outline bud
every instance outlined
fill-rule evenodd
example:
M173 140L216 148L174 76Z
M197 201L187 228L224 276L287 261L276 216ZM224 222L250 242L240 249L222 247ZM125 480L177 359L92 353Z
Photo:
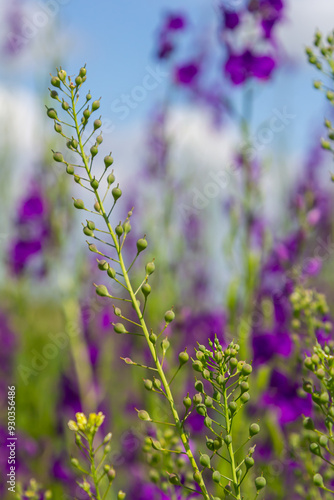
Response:
M242 375L247 376L251 374L252 372L252 366L248 364L244 364L241 369L241 371Z
M62 127L60 123L56 122L55 122L54 126L54 130L58 133L62 133Z
M115 333L119 334L123 334L127 333L127 331L125 327L122 323L117 323L114 325L114 329Z
M232 442L232 436L228 434L224 437L224 441L227 446L229 446Z
M52 76L51 80L51 84L56 87L59 88L60 88L61 83L59 78L55 76Z
M88 120L91 114L91 110L90 112L89 107L87 107L83 112L83 116L84 116L86 120Z
M105 260L97 260L98 264L98 268L103 271L107 271L109 267L108 261L107 263Z
M96 288L96 294L102 297L109 297L110 295L106 286L102 285L98 285Z
M198 372L202 372L203 370L203 364L199 361L197 360L193 362L192 366L194 370Z
M79 467L79 463L78 459L74 458L71 459L71 464L72 466L77 468Z
M82 76L77 76L75 79L76 86L80 86L83 82L82 78L80 77Z
M92 104L92 111L93 111L97 110L100 106L100 102L99 100L95 100Z
M140 420L147 421L151 421L151 419L148 413L144 410L140 410L139 412L138 410L138 417Z
M114 468L110 468L107 473L107 477L110 483L113 481L116 475L116 472Z
M121 490L118 492L117 499L118 500L124 500L126 496L126 494L122 491Z
M124 221L123 227L125 235L129 233L131 230L131 226L130 222L126 221L125 223Z
M65 81L67 74L65 70L61 69L58 72L58 78L63 82Z
M249 456L248 455L245 459L245 465L247 469L248 469L254 466L254 462L255 463L253 458Z
M152 380L148 379L144 379L144 386L146 390L151 391L153 388L153 384Z
M115 202L121 197L122 193L121 189L118 186L114 188L113 187L112 194Z
M85 67L82 67L79 72L79 75L82 77L86 76L87 71Z
M83 232L86 236L90 237L94 237L94 232L87 227L85 227L83 228Z
M112 434L111 432L107 434L104 439L102 444L104 445L108 443L109 443L112 438Z
M243 404L245 404L250 400L250 396L248 392L246 392L241 395L240 399Z
M47 111L47 116L52 119L58 119L56 110L53 108L48 108Z
M101 212L101 208L100 205L97 201L94 203L94 207L95 211L100 213Z
M115 177L113 173L110 173L107 178L107 181L109 186L115 182Z
M221 479L221 475L219 471L215 470L217 471L214 471L212 475L212 479L215 483L219 484Z
M87 101L91 100L92 97L90 93L87 93L86 95L86 99Z
M179 485L181 484L180 479L178 475L174 473L173 473L169 475L169 482L173 485Z
M319 487L323 487L324 485L323 480L323 476L322 478L321 474L318 473L313 476L313 482L315 486Z
M149 336L149 339L152 344L155 345L157 340L157 335L156 335L153 333L152 332Z
M148 244L146 239L144 238L140 238L137 242L137 248L138 254L146 249Z
M183 399L183 403L186 408L190 408L192 404L192 400L191 399L188 394L188 396L184 397Z
M88 247L91 252L96 253L98 252L96 245L92 244L89 244Z
M178 356L180 365L183 365L188 362L189 358L189 356L187 352L185 351L178 354L180 355Z
M70 106L67 102L63 100L62 103L62 107L66 112L70 107Z
M108 156L105 156L104 160L106 170L110 165L112 165L114 161L114 160L112 156L111 155L106 155Z
M152 262L148 262L146 265L145 271L146 269L146 274L149 275L153 273L155 269L155 265L153 261Z
M233 357L233 358L230 359L229 363L232 370L238 365L238 361L237 359Z
M200 462L203 467L210 467L210 457L206 454L202 454L200 458Z
M174 314L173 310L169 310L165 313L164 318L166 323L168 324L172 322L175 318L175 312Z
M94 158L98 153L98 149L96 145L93 145L90 149L91 156Z
M50 90L50 97L54 99L57 99L58 97L58 92L54 90Z
M141 289L144 296L147 297L151 292L151 286L147 283L145 283L142 287Z
M211 397L210 396L206 396L204 402L205 406L211 408L209 407L213 407L213 401Z
M115 231L115 232L118 237L122 236L124 230L121 224L120 224L116 226Z
M78 209L83 209L85 208L83 200L79 199L75 199L73 205L74 203L74 207Z
M255 484L257 491L261 490L262 489L266 486L266 481L264 477L259 477L255 479Z
M252 437L260 432L260 426L258 424L254 423L250 425L249 429L249 433L250 437Z

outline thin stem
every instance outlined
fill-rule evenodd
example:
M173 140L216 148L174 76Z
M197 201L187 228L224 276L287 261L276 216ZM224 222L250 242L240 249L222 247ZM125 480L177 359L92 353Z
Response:
M242 499L241 495L237 477L237 469L236 469L234 453L233 448L233 443L232 441L227 447L230 459L234 488L235 492L235 496L238 500ZM224 388L224 404L225 410L226 428L227 434L231 434L231 421L229 415L228 408L228 404L227 391L225 386Z

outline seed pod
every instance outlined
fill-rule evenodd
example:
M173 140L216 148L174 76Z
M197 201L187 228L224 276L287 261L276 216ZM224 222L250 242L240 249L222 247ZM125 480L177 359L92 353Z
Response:
M86 99L87 101L91 100L92 97L90 93L87 93L86 95Z
M319 437L319 442L320 446L326 448L328 445L328 440L327 436L323 435Z
M72 458L71 461L71 465L76 468L78 468L80 465L78 459L74 458Z
M221 438L220 437L216 437L213 442L214 446L214 449L217 450L221 448L223 444L223 442Z
M126 236L131 230L131 226L130 222L126 221L125 221L123 225L123 229Z
M91 112L89 108L87 107L82 114L83 114L83 115L86 119L87 121L88 119L92 113Z
M235 369L238 363L238 360L237 359L233 357L233 358L230 359L229 363L232 370L234 370L234 367Z
M95 176L91 181L90 183L91 187L95 190L97 190L99 186L99 183L97 179L95 179Z
M311 443L309 447L309 448L311 452L312 453L318 456L322 455L321 454L320 448L318 444L319 443Z
M221 352L220 351L216 351L214 355L214 357L217 363L220 363L222 360L223 356Z
M54 126L54 130L58 133L62 133L62 127L60 123L56 122L55 122Z
M181 484L180 479L178 475L174 473L173 473L169 475L169 482L174 485L179 485Z
M247 469L249 469L254 466L255 461L254 460L252 457L248 456L245 459L245 465Z
M105 437L102 444L104 445L108 443L109 443L112 438L112 434L110 431Z
M137 248L138 254L146 249L148 244L146 239L144 238L140 238L137 242Z
M323 487L324 485L323 480L323 476L322 478L321 474L318 473L313 476L313 482L315 486L319 487Z
M303 421L303 425L305 429L310 430L314 430L315 428L314 423L312 418L308 417L306 417Z
M117 499L118 500L124 500L126 496L126 494L122 491L121 490L118 492Z
M168 324L172 322L175 318L175 314L173 310L169 310L165 313L164 317L166 324Z
M51 84L56 87L59 88L60 88L61 84L61 82L59 78L55 76L52 76L51 80Z
M79 199L75 199L73 205L74 203L74 207L78 209L83 209L85 208L83 200Z
M98 154L98 147L95 145L93 145L90 149L91 156L94 157Z
M119 334L123 334L127 333L127 331L125 327L122 323L117 323L114 325L114 329L115 333Z
M204 393L204 386L202 381L198 380L197 380L194 385L195 389L200 393Z
M98 285L96 288L96 294L102 297L108 297L110 295L106 286L102 285Z
M196 406L196 410L198 414L205 417L207 415L207 411L205 406L204 404L200 404Z
M107 473L107 477L110 483L115 479L116 473L115 469L114 468L110 468Z
M77 87L80 87L78 86L82 85L82 80L81 76L77 76L75 80L74 80Z
M114 160L112 156L111 155L107 155L107 157L106 155L104 159L105 167L106 169L113 164Z
M47 111L47 116L52 119L58 119L57 113L55 109L53 108L48 108Z
M67 74L65 70L61 69L58 72L58 78L63 82L65 81Z
M87 71L85 67L82 67L79 72L79 75L82 77L86 76Z
M204 424L207 428L211 429L212 427L212 421L210 417L206 416L204 420Z
M101 208L100 205L97 201L94 203L94 207L95 211L100 213L101 212Z
M147 297L151 292L151 286L147 283L146 283L142 286L141 290L144 296Z
M224 437L224 441L227 446L231 444L232 442L232 436L228 434Z
M151 421L151 419L148 413L144 410L140 410L139 412L138 410L138 417L140 420L147 421Z
M200 472L197 470L196 470L193 475L193 477L194 481L198 484L201 484L202 480L202 476Z
M144 385L145 389L146 389L150 391L153 389L153 384L152 380L148 379L145 379L144 381Z
M209 450L212 451L214 450L214 446L213 441L212 439L208 439L207 437L206 445Z
M54 99L57 99L58 97L58 92L54 90L50 90L50 97Z
M186 408L190 408L192 404L192 400L191 399L188 394L188 396L184 397L183 399L183 403Z
M70 106L67 102L63 100L62 103L62 107L66 112L70 107Z
M118 237L122 236L124 230L123 229L122 225L120 224L116 226L115 231L115 232Z
M98 264L98 268L103 271L107 271L109 267L108 261L107 263L105 260L97 260Z
M212 407L213 405L213 401L211 397L210 396L206 396L204 402L205 406L208 407Z
M228 406L229 409L232 415L237 411L237 403L235 401L231 401Z
M197 360L193 362L192 366L194 370L198 372L202 372L203 370L203 364L199 361Z
M214 391L213 395L213 399L218 402L220 401L221 397L221 393L217 391Z
M89 250L93 252L93 253L97 253L98 251L96 245L92 244L89 244L88 246Z
M202 398L201 394L195 394L193 397L193 403L196 405L198 405L202 403Z
M92 221L87 221L87 226L90 230L94 230L95 228L95 223Z
M161 381L158 379L154 378L153 383L153 384L156 389L160 389L161 387Z
M112 196L113 196L115 202L121 197L122 193L121 189L117 186L118 187L113 188L112 192Z
M219 484L221 479L221 475L219 471L215 470L217 471L214 471L212 475L212 479L215 483Z
M252 372L252 366L248 364L244 364L241 370L241 373L245 376L247 376L251 374Z
M189 356L187 352L185 351L182 352L178 354L180 355L178 356L180 365L183 365L187 363L189 359Z
M200 462L203 467L210 467L210 457L206 454L202 454L200 458Z
M149 339L152 344L155 345L157 341L157 336L153 333L152 332L149 336Z
M244 392L240 398L241 402L244 404L245 404L250 400L250 396L248 392L245 392L245 394Z
M146 274L150 275L151 274L153 273L155 269L155 265L153 261L152 262L148 262L146 265L145 271L146 269Z
M252 437L260 432L260 426L258 424L254 423L250 425L249 429L249 433L250 437Z
M107 177L107 181L109 186L115 182L115 175L112 173L110 173Z
M73 165L69 165L71 164L67 165L66 170L66 171L69 175L73 175L75 170L74 169Z
M122 315L121 309L117 307L114 307L114 314L119 317Z
M93 127L94 125L94 131L98 129L102 126L102 123L100 119L96 119L94 122Z
M94 234L92 230L90 230L87 226L83 228L83 232L86 236L90 237L94 237Z
M99 100L95 100L92 104L92 111L96 111L100 106L100 102Z
M255 484L257 491L261 490L262 489L266 486L266 481L264 477L259 477L255 479Z

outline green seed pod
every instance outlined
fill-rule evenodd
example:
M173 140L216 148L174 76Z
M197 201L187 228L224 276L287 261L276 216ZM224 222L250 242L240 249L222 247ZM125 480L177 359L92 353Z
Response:
M100 106L100 102L99 100L95 100L92 104L92 111L96 111Z
M116 235L119 237L121 237L124 231L124 230L121 224L120 224L116 226L115 231Z
M144 379L144 385L145 389L148 389L146 390L151 391L153 388L153 384L152 380L148 379Z
M314 430L315 428L314 423L312 418L308 417L306 417L303 421L303 425L305 429L310 430Z
M122 491L121 490L118 492L117 499L118 500L124 500L126 498L126 494Z
M252 366L248 364L244 364L241 370L242 375L247 376L251 374L252 372Z
M86 96L86 100L88 101L91 100L92 97L90 93L89 92Z
M58 78L63 82L65 81L67 74L65 70L61 69L58 72Z
M210 417L206 416L204 420L204 424L207 428L211 429L212 427L212 419Z
M66 112L70 107L70 106L67 102L63 100L62 103L62 107Z
M203 467L210 467L210 457L206 454L202 454L200 458L200 462Z
M309 448L311 452L312 453L318 456L322 455L321 454L320 448L318 444L319 443L311 443L309 447Z
M110 483L113 483L111 482L115 479L116 473L116 472L114 468L110 468L107 473L107 477Z
M57 162L64 162L64 159L62 153L58 152L54 152L53 155L53 159Z
M166 324L168 324L172 322L175 318L175 314L173 310L169 310L165 313L164 317Z
M101 212L101 208L99 203L96 201L94 204L94 208L96 212L100 213Z
M182 352L178 354L180 355L178 356L180 365L182 365L186 364L189 360L189 356L187 352L185 351Z
M312 393L313 391L313 386L311 382L309 381L304 381L303 384L303 390L308 393Z
M109 186L115 182L115 175L112 173L110 173L107 178L107 181Z
M149 478L154 484L158 484L160 481L160 476L158 471L154 469L151 469L149 473Z
M147 283L146 283L142 286L141 290L144 296L147 297L151 292L151 286Z
M58 119L57 113L55 109L53 108L48 108L47 111L47 116L52 119Z
M221 397L221 393L217 391L216 390L213 394L213 399L218 402L220 401Z
M254 423L250 425L249 429L249 433L250 437L252 437L259 433L260 431L260 426L258 424Z
M232 370L233 370L237 367L238 363L238 360L237 359L233 357L233 358L230 359L229 363Z
M207 439L206 444L207 448L211 451L215 450L214 449L213 439L212 441L212 439Z
M254 466L255 461L254 460L252 457L248 456L245 459L245 465L247 469L249 469Z
M230 411L232 416L237 410L237 403L235 401L231 401L228 406L228 407Z
M96 119L94 122L94 131L98 129L102 126L102 123L100 119Z
M78 468L80 465L78 459L74 458L72 458L71 461L71 465L76 468Z
M220 363L222 361L223 357L222 352L220 351L216 351L214 355L214 357L217 363Z
M85 227L83 228L83 232L86 236L90 237L94 237L94 232L87 227Z
M221 438L220 437L216 437L214 441L213 442L215 451L216 450L217 450L221 448L223 444L223 442Z
M204 404L200 404L196 406L196 410L198 414L205 417L207 415L207 411L205 406Z
M73 205L74 203L74 207L78 209L83 209L85 208L83 200L79 199L75 199Z
M78 76L75 78L75 82L76 86L80 86L83 82L82 78L80 77L82 76Z
M95 179L95 176L91 181L90 183L91 187L95 190L97 190L99 186L99 183L97 179Z
M224 375L220 374L217 378L217 383L221 386L223 386L225 383L225 379Z
M96 294L102 297L108 297L110 295L107 288L103 285L98 285L96 288Z
M204 360L205 360L205 354L201 351L197 351L196 354L196 358L201 361Z
M153 383L153 384L156 389L160 389L162 384L161 385L161 381L158 379L154 378Z
M183 403L186 408L190 408L192 404L192 400L191 399L188 394L188 396L184 397L183 399Z
M131 230L131 226L130 222L126 221L125 221L123 225L123 229L126 236Z
M55 76L54 75L51 79L51 84L56 87L59 88L60 88L61 84L61 82L59 78Z
M149 339L152 344L155 345L157 341L157 336L153 333L152 332L149 336Z
M203 364L199 361L197 360L193 362L192 366L194 370L198 372L202 372L203 370Z
M144 238L140 238L137 242L137 248L138 254L146 249L148 245L147 240Z
M310 357L306 357L304 361L304 365L307 369L312 370L313 366L313 363L311 358Z
M97 253L98 251L96 245L92 244L89 244L88 248L90 248L88 249L94 253Z
M174 473L173 473L169 475L169 482L174 485L179 485L181 484L180 479L178 475Z
M202 373L202 376L205 378L203 379L210 380L211 376L211 372L207 369L205 367Z
M79 75L82 77L86 76L87 71L85 67L82 67L79 72Z
M120 308L116 307L114 307L114 314L119 317L122 315L122 312Z
M105 260L97 260L98 264L98 268L103 271L107 271L109 267L108 261L107 263Z
M318 487L322 487L324 486L323 477L318 473L313 476L313 481L314 485Z
M109 266L107 270L107 273L110 278L114 279L116 275L116 272L114 268L113 270L113 268Z
M196 405L198 405L202 403L202 398L201 394L195 394L193 397L193 403Z
M74 165L69 165L71 164L67 165L66 170L66 171L69 175L73 175L75 171L74 167L72 166Z
M205 406L208 407L212 407L213 405L213 401L211 397L210 396L206 396L204 402Z
M212 475L212 479L215 483L219 484L221 479L221 475L219 471L215 470Z
M112 433L110 431L105 437L102 444L105 445L109 443L111 441L112 437Z
M115 333L119 334L123 334L127 333L127 331L125 327L122 323L117 323L114 325L114 329Z
M246 392L241 395L240 399L243 404L245 404L250 400L250 396L248 392Z
M204 386L202 381L198 380L197 380L194 385L195 389L200 393L204 393Z
M95 145L93 145L90 149L91 156L94 157L98 154L98 147Z
M320 446L326 448L328 445L328 440L327 436L323 435L319 437L319 442Z
M321 392L320 398L320 402L321 404L325 404L329 402L329 396L328 392L323 392L322 394Z
M148 413L144 410L140 410L139 412L138 410L138 418L143 421L151 421L151 419Z
M196 470L193 475L193 477L194 481L198 484L201 484L202 480L202 476L200 472L197 470Z
M122 193L121 189L118 187L116 187L112 189L112 195L114 199L115 202L121 197Z
M231 444L232 442L232 436L228 434L224 437L224 441L227 446Z
M146 274L150 275L151 274L155 271L155 265L153 261L152 262L148 262L146 265L145 271L146 269Z
M257 491L261 490L262 489L266 486L266 482L265 478L261 476L255 479L255 484Z
M114 160L112 156L110 155L108 155L104 157L105 169L106 169L113 164Z
M50 97L54 99L57 99L58 97L58 92L54 90L50 90Z
M87 219L87 227L91 230L95 230L95 223L92 221L88 221Z
M56 122L55 122L54 126L54 130L58 133L62 133L62 127L60 123Z
M87 107L83 112L83 116L84 116L86 120L88 120L91 114L91 110L90 112L89 107Z

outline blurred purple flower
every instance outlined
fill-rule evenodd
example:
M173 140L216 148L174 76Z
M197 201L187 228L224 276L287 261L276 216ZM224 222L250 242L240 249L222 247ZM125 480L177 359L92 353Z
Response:
M254 335L252 339L253 355L253 361L254 365L259 364L269 363L271 359L278 355L284 357L289 357L292 351L293 347L293 343L289 333L281 333L278 331L274 332L268 332Z
M270 39L272 36L272 31L277 22L281 21L284 7L284 3L283 0L251 0L249 4L248 9L251 13L259 14L260 18L260 22L264 35L265 39Z
M243 84L248 78L254 77L261 80L265 80L269 78L276 65L274 59L267 55L255 55L248 49L242 53L238 54L230 52L228 59L225 64L225 71L229 76L232 82L236 85Z
M160 59L167 59L174 51L175 47L173 37L175 32L183 30L186 26L186 18L182 14L176 13L172 13L167 15L161 28L158 40L158 44L157 57Z
M196 80L200 71L200 67L198 62L194 61L182 65L178 65L175 69L174 77L176 82L177 83L184 86L192 86Z
M184 29L186 25L186 21L185 17L181 14L171 14L167 17L165 27L166 32L167 31L176 31Z
M5 28L6 36L4 44L2 48L3 52L8 56L15 56L24 48L27 41L27 37L23 34L22 30L23 26L23 9L21 0L13 0L5 5L9 7L6 15L7 19L7 25Z
M182 333L182 346L187 347L196 346L197 342L202 343L206 343L208 339L214 340L216 333L219 340L222 342L224 337L224 330L226 322L225 315L220 311L216 311L193 313L189 310L185 310L183 313L183 318L178 322L176 326Z
M292 381L283 373L275 369L272 373L268 389L263 395L262 399L262 403L266 406L272 407L276 410L279 423L283 426L291 422L293 422L301 418L301 415L309 416L311 414L312 406L312 401L310 395L306 397L300 397L298 394L298 384Z
M221 6L221 11L223 16L225 29L232 30L233 30L238 26L240 21L240 17L238 13L223 6Z

